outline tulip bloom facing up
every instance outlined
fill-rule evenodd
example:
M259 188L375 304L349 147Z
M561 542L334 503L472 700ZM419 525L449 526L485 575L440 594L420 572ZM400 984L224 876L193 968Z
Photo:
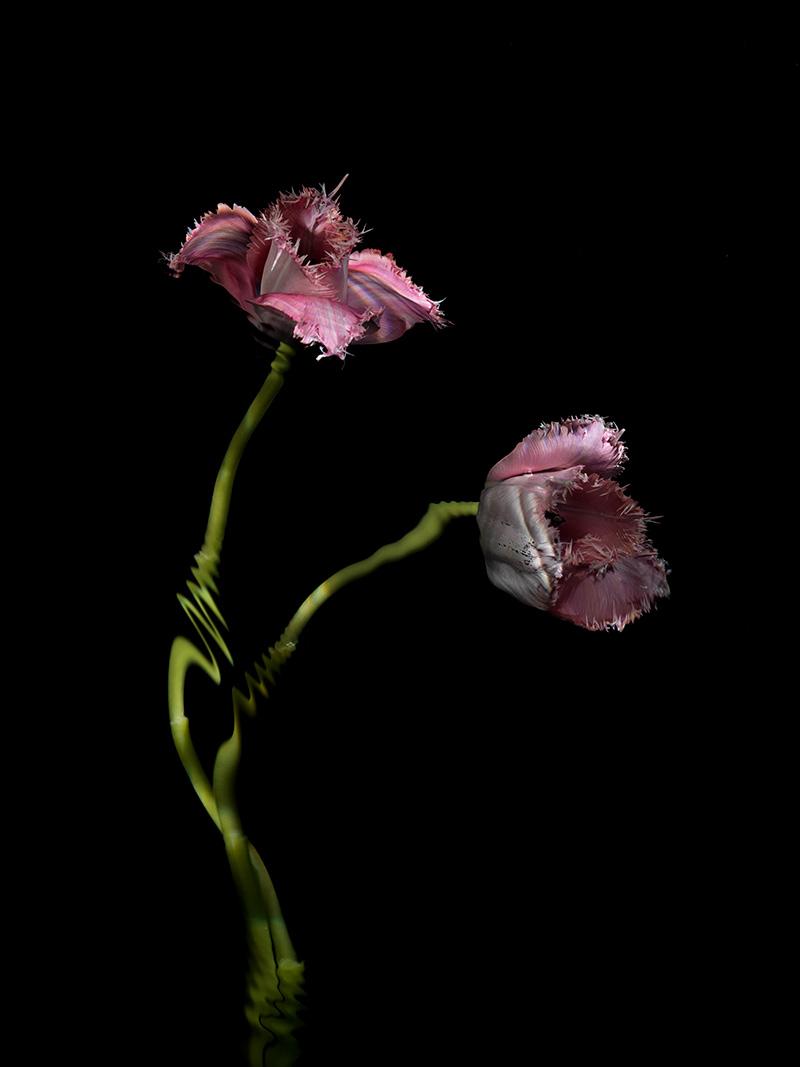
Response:
M341 215L336 194L341 185L331 194L304 187L299 194L283 194L258 218L243 207L219 204L216 212L208 212L189 233L179 252L170 258L170 267L177 276L188 264L206 269L234 298L257 327L280 342L294 338L305 344L320 344L322 356L345 356L348 344L371 344L394 340L416 323L446 324L438 306L397 266L392 256L373 249L354 251L363 234L352 221Z
M645 536L647 515L612 478L620 468L625 454L620 431L594 416L545 425L521 441L514 450L491 469L479 504L478 519L488 575L493 584L524 602L590 630L620 629L650 609L656 600L668 594L665 566Z

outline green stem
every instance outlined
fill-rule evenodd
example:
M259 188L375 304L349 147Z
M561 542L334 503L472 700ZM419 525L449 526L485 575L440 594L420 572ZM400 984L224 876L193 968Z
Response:
M442 502L431 504L420 522L401 539L383 546L367 558L339 570L314 590L300 606L280 637L279 643L291 647L295 646L305 627L316 612L333 594L352 582L368 575L387 563L397 561L427 547L440 537L448 523L454 518L477 515L478 502Z
M235 475L244 450L250 438L283 385L284 377L290 366L290 360L295 352L282 341L272 362L270 372L235 433L221 464L214 487L203 551L209 555L219 556L225 531Z
M316 588L300 606L276 644L255 668L255 677L247 673L248 697L235 687L233 694L234 733L219 749L213 773L213 802L217 824L222 832L229 862L242 902L247 925L250 962L248 974L246 1015L250 1028L249 1056L252 1067L292 1067L299 1052L294 1037L305 966L297 960L271 879L256 850L244 835L235 801L235 783L241 755L241 710L255 713L255 691L268 695L267 682L271 688L279 669L293 651L301 633L319 607L343 587L383 566L426 548L439 538L452 518L477 515L478 503L444 502L430 505L422 520L400 540L384 546L365 559L341 569Z
M173 640L168 667L168 700L170 723L176 750L198 796L209 815L222 834L230 867L243 903L250 956L247 1015L251 1028L250 1061L260 1067L290 1067L298 1057L295 1035L304 968L296 959L271 879L257 851L244 835L235 799L234 785L241 754L240 717L234 700L234 731L220 747L215 761L212 784L196 752L184 706L186 677L191 666L197 666L218 686L222 678L217 656L234 663L223 634L227 627L216 601L218 593L216 578L229 511L234 480L245 447L283 385L293 351L281 343L272 362L270 372L230 442L216 478L203 547L196 556L187 595L181 594L178 599L194 627L200 647L182 635Z
M439 538L450 521L455 518L477 515L478 502L442 502L431 504L418 524L401 539L383 546L371 555L338 571L321 584L304 600L277 641L245 677L247 694L236 687L233 691L234 709L237 713L242 710L253 716L256 711L256 693L267 697L280 669L293 652L303 630L318 609L335 593L353 581L368 575L387 563L400 560L427 547Z
M191 570L194 581L188 581L189 596L181 594L178 599L188 616L205 651L183 636L176 637L171 647L168 670L168 700L170 723L176 751L201 802L215 825L222 829L212 786L194 747L184 706L186 675L192 665L198 666L218 686L222 678L216 653L221 654L232 665L233 659L221 632L227 628L216 602L217 589L216 576L229 511L234 478L246 445L281 388L294 351L282 342L275 355L268 376L235 432L221 464L215 483L203 547L195 558L197 566Z

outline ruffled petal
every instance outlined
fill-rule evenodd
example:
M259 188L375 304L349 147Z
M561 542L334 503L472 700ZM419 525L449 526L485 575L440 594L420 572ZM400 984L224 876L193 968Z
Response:
M244 309L249 310L249 302L257 293L257 277L253 272L247 258L248 248L257 220L247 209L234 205L219 204L216 212L210 212L204 215L194 229L189 232L179 252L170 258L170 267L176 275L180 274L185 266L197 266L209 272L217 283L221 284L237 301Z
M600 473L613 472L625 459L625 449L620 439L623 432L600 418L588 416L544 425L523 439L512 452L497 463L489 472L487 482L499 481L526 473L569 468L581 464L587 471Z
M436 326L446 325L446 321L438 307L397 265L391 255L382 255L378 250L370 249L351 254L347 264L347 303L359 311L370 311L380 315L377 328L360 339L360 343L379 343L396 339L417 322L429 322Z
M590 630L622 629L652 607L656 600L669 594L665 564L653 553L646 553L638 556L622 557L608 564L592 563L574 567L565 563L561 580L557 584L551 611L557 616Z
M322 356L337 356L344 358L347 346L360 338L375 313L371 311L360 312L338 301L320 296L283 293L262 294L252 302L258 315L258 309L279 312L294 322L293 336L305 344L320 344L323 349Z
M549 608L555 585L562 572L558 534L552 522L554 501L567 492L576 481L583 477L580 467L568 471L524 476L488 486L481 495L477 517L488 576L492 584L528 605L544 610Z
M299 194L281 194L272 209L273 217L279 217L284 221L291 243L296 244L299 255L307 257L313 263L333 262L337 264L352 251L360 239L361 233L353 221L342 216L336 198L316 189L302 188Z
M561 558L572 563L608 562L622 555L636 555L646 544L646 513L618 484L592 473L573 484L563 498L553 507L559 519L558 533L562 548Z

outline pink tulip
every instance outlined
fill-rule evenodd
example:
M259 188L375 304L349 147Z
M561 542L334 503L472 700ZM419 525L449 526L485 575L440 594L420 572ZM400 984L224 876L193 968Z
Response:
M493 584L531 606L548 611L589 630L622 629L668 593L665 567L644 534L648 515L614 482L605 476L617 473L625 457L620 431L595 416L544 425L521 441L514 450L490 470L477 513L488 576Z
M320 344L321 356L345 356L348 344L379 343L395 339L417 322L446 323L437 305L395 263L392 257L373 249L353 252L363 235L352 221L342 216L336 195L341 185L331 194L304 187L299 194L284 194L258 219L245 208L220 204L215 212L208 212L189 233L179 252L170 258L170 267L177 276L187 264L201 267L230 292L255 325L279 341L293 337L305 344Z

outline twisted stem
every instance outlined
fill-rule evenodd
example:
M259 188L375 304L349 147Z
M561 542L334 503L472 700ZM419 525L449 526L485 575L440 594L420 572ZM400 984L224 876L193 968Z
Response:
M338 590L384 565L421 550L439 538L452 518L477 514L477 503L432 503L420 522L400 540L383 546L367 558L337 571L303 601L276 644L255 668L255 677L247 673L248 696L233 688L233 733L218 749L211 782L194 749L184 703L186 673L192 665L200 667L218 686L221 680L219 654L233 665L233 659L223 634L228 628L217 604L217 575L236 471L247 443L282 386L293 350L281 344L267 378L236 431L225 454L215 482L205 538L187 585L189 594L178 597L195 630L200 646L182 635L173 640L168 671L168 693L170 722L176 750L202 804L222 834L229 863L243 905L250 953L247 1016L251 1031L249 1051L251 1063L281 1067L295 1063L298 1048L294 1039L304 968L297 960L270 876L260 856L243 831L235 796L235 783L241 756L241 710L255 712L255 690L267 695L267 680L271 686L278 669L292 653L302 632L316 611Z
M184 636L176 636L171 647L168 670L168 704L171 729L176 751L201 802L215 825L222 829L212 786L194 747L184 704L186 674L192 665L199 667L218 686L222 677L216 654L220 654L232 665L233 659L223 635L228 628L216 602L218 592L216 581L221 549L228 517L234 478L246 445L283 385L284 375L289 368L293 350L283 342L277 350L266 379L233 436L222 462L215 483L203 547L195 557L196 566L191 570L192 578L187 584L189 596L179 594L178 599L194 627L202 648Z

